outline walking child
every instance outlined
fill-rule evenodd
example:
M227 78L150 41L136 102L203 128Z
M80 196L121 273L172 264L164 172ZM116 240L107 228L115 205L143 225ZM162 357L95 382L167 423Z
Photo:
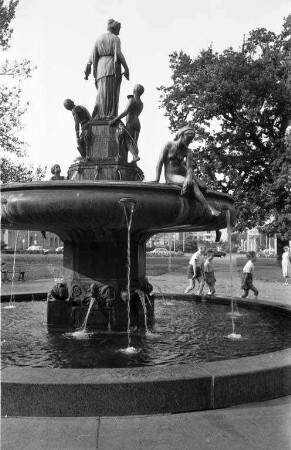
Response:
M199 246L197 252L193 254L189 262L188 270L187 272L187 276L189 280L189 286L186 288L184 292L185 294L189 292L193 289L195 288L195 279L198 281L199 285L198 295L202 295L203 285L204 287L203 273L204 255L203 257L204 246Z
M249 290L251 290L254 292L255 300L259 299L258 298L258 293L259 293L255 286L253 284L253 279L254 267L255 269L254 263L256 260L256 253L253 251L249 251L246 255L248 261L245 265L243 269L241 288L244 290L244 294L240 297L242 298L246 298L249 294Z
M291 271L291 267L290 258L291 257L289 248L288 246L284 246L283 251L284 249L284 253L282 255L282 267L283 277L285 278L285 282L284 285L286 285L290 284Z
M215 293L215 285L216 279L214 273L214 269L212 261L213 261L214 255L214 251L210 249L209 248L206 252L206 260L204 263L204 279L209 289L208 295L214 295Z

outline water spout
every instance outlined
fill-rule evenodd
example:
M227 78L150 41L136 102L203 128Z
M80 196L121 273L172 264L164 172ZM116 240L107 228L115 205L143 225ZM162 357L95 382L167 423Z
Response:
M130 330L130 317L131 313L130 308L130 272L131 268L130 251L130 236L132 221L133 213L135 208L136 200L132 198L128 197L129 198L122 198L118 201L122 204L125 217L127 226L127 291L128 295L127 306L127 316L128 322L127 326L128 344L128 348L130 348L131 341Z
M48 307L48 300L49 302L48 295L44 305L43 318L43 325L47 325L47 321Z
M152 311L153 311L153 306L150 299L148 295L145 295L146 298L150 306Z
M15 270L16 254L18 238L19 230L17 230L15 241L14 249L13 266L12 270L11 287L9 305L6 307L4 308L15 308L15 298L13 294L14 283L15 275Z
M90 301L90 303L85 317L83 322L81 326L77 331L82 332L80 331L85 332L86 330L86 329L88 318L90 314L92 308L95 301L96 300L92 297Z
M108 320L107 331L110 333L112 331L111 324L111 309L109 306L108 311Z
M127 224L127 227L131 226L132 219L132 215L134 211L137 201L134 199L130 197L124 197L119 200L123 207L126 220Z
M172 271L172 233L168 233L169 250L168 267L168 272L171 273Z
M234 339L241 338L241 335L237 335L235 332L235 323L234 318L240 315L238 311L237 303L234 301L233 288L233 269L232 252L231 231L230 211L227 208L226 213L227 230L228 236L229 252L229 256L230 278L231 300L231 312L230 314L232 322L232 333L227 337Z

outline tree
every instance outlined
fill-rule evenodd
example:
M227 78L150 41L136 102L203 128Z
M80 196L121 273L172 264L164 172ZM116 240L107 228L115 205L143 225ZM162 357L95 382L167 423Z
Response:
M39 166L34 168L32 164L26 164L18 162L13 162L13 160L5 157L1 157L0 160L1 179L2 183L16 182L31 181L40 180L44 175L44 169Z
M212 47L202 51L197 57L192 58L183 52L170 54L170 62L173 84L168 87L161 86L161 105L166 111L165 115L169 117L171 130L175 131L187 124L191 124L197 132L197 140L194 152L194 170L197 176L203 176L209 187L224 192L229 192L234 197L237 214L236 230L240 231L256 226L260 226L270 233L276 233L283 238L291 239L291 143L286 137L291 116L291 54L290 47L291 15L284 20L282 31L278 34L262 28L251 31L238 51L228 48L220 54L213 51Z
M27 165L25 161L26 151L26 144L19 138L19 132L23 127L21 121L23 115L27 109L28 103L23 104L21 100L22 82L29 77L34 69L28 60L10 62L7 58L0 67L0 143L4 153L0 160L1 166L1 181L5 183L13 181L31 181L36 179L40 179L44 176L45 170L40 167L33 169L32 164ZM0 23L1 27L0 34L0 46L3 53L9 49L9 43L13 30L9 25L15 16L15 10L19 0L12 0L5 6L3 0L0 0Z
M10 0L8 4L4 6L4 0L0 0L0 46L3 50L7 50L9 47L9 41L11 37L13 30L10 26L11 21L14 19L15 15L15 9L19 2L19 0Z
M187 234L185 240L185 252L189 253L193 253L197 251L198 250L197 239L195 239L189 234Z

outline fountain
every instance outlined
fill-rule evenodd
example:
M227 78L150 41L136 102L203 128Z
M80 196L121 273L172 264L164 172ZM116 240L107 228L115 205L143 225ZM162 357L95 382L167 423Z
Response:
M135 164L129 163L121 154L116 137L116 128L110 126L109 121L92 119L88 125L92 135L89 160L73 164L69 170L69 180L56 180L26 183L17 183L2 186L2 195L5 201L2 205L2 226L8 228L52 231L64 241L63 269L63 280L69 287L71 302L49 302L48 315L48 323L52 326L62 327L77 326L77 311L83 299L89 296L90 285L95 282L100 286L109 286L114 292L114 308L121 310L124 303L121 299L121 292L127 290L129 281L132 292L138 289L149 295L152 289L146 278L146 242L151 235L163 232L178 232L206 230L215 230L226 227L226 211L229 211L233 222L235 214L232 199L229 195L207 190L204 194L208 202L222 213L218 216L211 216L194 197L185 197L180 195L181 188L177 185L142 181L136 181L136 175L142 171ZM134 209L130 231L130 256L128 252L128 225L124 209L124 199L132 198ZM130 278L127 279L128 256L131 262ZM123 174L123 181L118 180L117 171ZM69 324L73 309L74 323ZM79 174L72 180L74 173ZM99 179L101 172L104 179ZM125 314L124 321L128 322Z
M65 107L72 110L76 124L82 127L82 135L78 137L78 146L82 158L70 166L67 181L57 174L49 181L2 185L2 227L12 229L47 230L58 235L64 243L63 278L49 293L47 304L48 335L52 342L60 336L59 331L71 332L100 331L106 336L118 333L127 335L126 357L135 357L138 350L132 346L131 328L148 327L148 318L153 316L155 309L152 288L146 277L146 242L153 234L222 229L235 221L234 200L228 195L203 188L203 194L196 184L183 185L181 196L181 183L171 181L175 171L183 168L170 166L169 160L163 159L167 183L159 183L160 167L156 182L145 182L142 170L137 165L137 137L133 138L125 125L119 122L112 123L112 116L100 117L100 109L94 118L87 117L86 123L78 122L77 112L82 110L66 100ZM237 360L230 366L223 366L223 362L202 363L194 367L186 364L168 368L139 367L115 369L83 369L79 371L71 368L37 369L22 368L20 372L10 367L3 368L2 410L4 414L13 415L113 415L184 411L226 406L258 398L246 382L245 392L230 389L231 382L236 383L243 366ZM173 143L171 151L181 151L183 157L190 158L191 153L187 146L193 138L188 129L182 130L177 144ZM279 396L287 392L269 373L267 383ZM129 151L136 156L132 162L127 161ZM87 65L86 78L91 71ZM253 375L256 383L260 375ZM127 138L121 137L125 129ZM145 308L147 298L150 308Z

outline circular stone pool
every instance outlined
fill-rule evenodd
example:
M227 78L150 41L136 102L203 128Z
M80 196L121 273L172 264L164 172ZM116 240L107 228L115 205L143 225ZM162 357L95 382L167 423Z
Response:
M237 340L228 339L228 335L233 332L229 305L170 299L172 300L155 300L155 321L148 324L149 332L137 331L131 333L131 344L136 350L132 355L125 352L128 342L127 333L109 332L97 332L78 335L67 332L48 332L46 325L46 302L29 302L17 303L15 308L7 308L8 303L2 303L2 368L13 366L27 366L33 368L129 368L148 366L173 366L233 359L273 352L289 348L291 340L290 318L281 314L259 309L239 307L240 316L235 318L235 331L243 337Z

